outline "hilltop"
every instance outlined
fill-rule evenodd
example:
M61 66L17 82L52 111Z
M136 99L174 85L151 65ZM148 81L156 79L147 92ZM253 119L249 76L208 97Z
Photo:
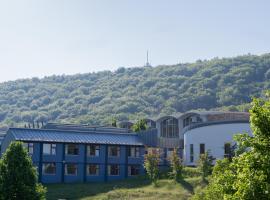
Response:
M216 58L204 61L199 60L194 63L185 63L173 65L163 65L155 67L146 67L120 68L114 72L109 71L105 71L94 73L71 75L51 76L40 79L36 78L6 82L0 84L0 125L21 125L26 122L39 121L70 122L79 123L100 124L109 123L113 116L120 120L135 119L143 117L157 117L162 115L179 113L196 109L215 110L219 109L228 110L246 110L250 101L252 96L258 97L263 95L263 91L270 88L270 53L258 56L254 55L248 55L231 58Z

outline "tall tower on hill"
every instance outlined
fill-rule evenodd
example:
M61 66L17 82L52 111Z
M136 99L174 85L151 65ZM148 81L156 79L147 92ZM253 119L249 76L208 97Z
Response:
M149 62L149 56L148 51L147 49L147 54L145 67L151 67L151 64Z

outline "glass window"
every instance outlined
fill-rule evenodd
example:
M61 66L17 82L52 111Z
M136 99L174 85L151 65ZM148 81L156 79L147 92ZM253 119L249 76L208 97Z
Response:
M100 150L100 146L98 145L93 145L95 144L91 145L87 145L87 156L99 156Z
M129 147L128 150L128 157L140 157L140 148L138 147Z
M33 143L24 143L24 147L26 148L28 153L31 154L35 153L32 151L34 151L34 147Z
M194 153L193 144L190 144L190 162L194 162Z
M200 144L200 154L205 154L205 144L201 143L203 144Z
M134 176L139 175L140 170L140 166L138 165L129 165L128 168L128 176Z
M79 145L75 144L66 144L65 147L65 151L66 155L79 155Z
M114 164L112 165L108 165L108 175L114 176L118 176L120 174L120 170L119 165Z
M65 165L65 175L77 175L77 173L78 169L77 164L69 163Z
M51 175L55 175L56 173L56 164L54 163L44 163L43 166L42 170L43 168L43 174Z
M232 154L231 149L231 144L229 143L225 143L224 146L224 156L225 158L229 158L231 155Z
M56 155L56 144L51 144L45 143L47 144L43 144L43 154L50 155Z
M120 147L118 146L109 146L108 149L108 156L113 157L119 157L120 155Z
M168 118L166 119L161 122L161 137L172 138L180 137L179 136L179 131L178 124L178 120L174 118Z
M99 175L99 165L95 164L88 164L87 167L87 175L91 176L95 176Z

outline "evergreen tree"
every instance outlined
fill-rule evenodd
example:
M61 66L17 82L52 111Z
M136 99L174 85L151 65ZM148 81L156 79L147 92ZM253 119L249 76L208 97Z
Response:
M12 142L0 161L0 199L7 200L36 200L45 199L46 189L42 185L38 183L37 172L36 168L33 166L32 161L27 152L23 147L22 142Z
M175 181L179 181L182 177L182 172L183 168L182 161L179 157L178 153L176 148L175 148L170 158L170 162L172 171L171 171L170 175L172 176Z

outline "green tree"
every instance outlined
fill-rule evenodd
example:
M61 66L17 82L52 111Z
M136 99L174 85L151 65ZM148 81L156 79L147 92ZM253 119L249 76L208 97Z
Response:
M135 123L132 127L132 130L135 132L139 132L147 129L146 119L145 121L145 119L141 119Z
M182 161L179 157L177 149L175 148L172 153L171 157L170 158L171 171L170 174L173 178L175 181L179 181L182 177L182 172L183 168Z
M240 149L230 163L227 159L222 161L218 161L216 166L214 168L212 177L208 187L200 193L195 195L194 199L233 199L231 200L240 199L248 200L259 199L270 199L270 108L269 91L267 99L259 99L253 98L252 107L250 111L250 120L253 133L253 138L247 134L239 135L235 137ZM243 152L244 148L247 151ZM216 196L219 195L219 198Z
M209 176L211 174L212 170L213 167L212 167L214 159L210 154L208 151L205 153L200 155L200 157L198 161L198 168L201 173L202 177L202 178L205 182L207 176Z
M0 165L0 199L7 200L38 200L45 199L46 188L39 184L37 178L37 171L33 164L31 159L28 155L27 151L23 147L22 142L14 142L10 144L7 150L4 154L1 160Z
M113 127L117 127L117 121L115 117L113 117L112 120L111 124Z
M148 176L151 182L155 184L153 185L156 185L158 179L159 173L159 163L160 155L158 153L148 152L149 153L145 155L144 166L144 167L146 170Z

